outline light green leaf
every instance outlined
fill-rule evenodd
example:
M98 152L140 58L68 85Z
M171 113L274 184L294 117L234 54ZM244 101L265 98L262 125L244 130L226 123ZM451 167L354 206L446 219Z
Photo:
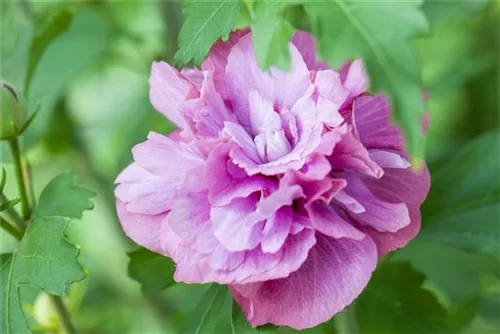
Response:
M67 240L64 233L70 218L55 216L37 218L30 224L23 237L18 249L17 265L22 268L23 276L20 280L23 282L28 282L32 285L38 287L51 294L62 295L65 291L68 284L82 280L86 277L85 270L77 260L79 252L79 248Z
M95 196L95 193L77 186L77 176L71 172L67 171L60 174L53 179L43 190L40 196L39 203L35 210L34 217L57 216L61 216L70 218L81 219L84 210L90 210L93 208L93 204L89 199Z
M318 41L320 54L333 68L337 68L347 60L355 58L363 58L370 76L371 86L374 91L386 93L392 103L394 120L403 128L408 143L407 148L412 155L417 166L423 156L424 147L421 124L425 111L421 85L419 64L409 40L417 36L427 33L428 29L426 18L420 9L421 1L390 2L377 2L333 0L321 2L307 2L303 4L310 15L312 30Z
M226 286L214 284L213 283L207 291L190 316L184 330L181 332L184 334L207 334L214 333L216 326L220 316L220 312L226 298L228 297L229 293Z
M29 54L28 66L24 92L27 93L32 78L36 67L43 54L51 42L66 31L68 30L72 20L74 12L71 10L65 9L51 16L48 20L44 19L39 22L37 26L42 26L44 30L32 39Z
M252 6L253 12L252 28L253 38L253 44L257 60L260 66L265 70L269 70L270 66L275 66L280 69L286 71L290 69L290 64L289 41L293 34L294 30L290 24L285 19L285 10L288 4L284 2L254 1Z
M411 268L408 263L389 263L381 266L376 270L370 282L356 302L356 318L361 333L402 333L431 333L446 332L447 312L432 293L422 287L425 276Z
M272 333L277 333L278 327L270 325L261 326L257 328L253 328L249 323L246 317L242 311L237 303L233 300L232 309L231 324L232 334L256 334L263 333L261 334Z
M175 270L175 266L171 259L162 255L155 253L143 248L141 248L129 253L128 255L130 259L128 266L128 275L141 284L142 292L145 293L158 293L166 288L175 284L173 277Z
M15 274L16 269L16 254L0 254L0 320L0 332L7 334L15 334L30 333L29 328L22 309L17 282L17 278Z
M424 209L424 221L427 225L419 235L421 239L463 248L469 251L482 252L488 252L498 257L500 253L500 231L497 224L500 219L500 183L496 181L500 179L500 153L496 148L500 140L500 132L496 131L484 135L469 144L454 157L449 163L433 174L432 187Z
M180 48L175 55L175 60L177 64L184 65L193 59L196 65L200 64L207 54L212 45L220 38L227 40L229 34L235 27L237 23L240 6L240 1L228 0L222 1L186 1L184 6L184 12L186 19L182 26L179 37L179 44Z

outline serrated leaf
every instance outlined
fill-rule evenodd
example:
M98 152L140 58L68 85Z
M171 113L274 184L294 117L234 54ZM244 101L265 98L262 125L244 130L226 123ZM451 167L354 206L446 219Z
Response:
M34 217L61 216L70 218L81 219L84 210L90 210L93 208L93 204L89 199L95 196L95 193L77 186L78 181L76 175L69 171L60 174L50 181L48 185L43 190L40 196L39 203L35 210Z
M37 65L43 54L50 43L53 40L68 30L72 20L74 12L70 10L66 9L55 14L46 22L39 22L38 25L41 26L41 25L45 26L41 33L36 36L32 39L29 54L27 74L25 84L25 93L27 93L30 83Z
M16 272L16 254L0 254L0 301L1 305L0 310L0 332L7 334L15 334L30 333L30 331L22 309L17 282Z
M469 251L490 253L498 258L500 251L500 231L497 226L500 219L500 184L496 181L500 179L500 153L496 148L500 140L500 131L495 131L484 135L469 144L444 166L433 174L433 180L431 190L427 201L424 207L424 221L426 226L419 235L420 239L459 247Z
M408 263L389 263L381 266L375 271L370 282L356 302L356 318L361 333L399 333L403 334L410 333L433 333L446 332L447 312L432 293L422 287L425 276L411 268Z
M175 270L175 266L171 259L162 255L155 253L143 248L141 248L129 253L128 255L130 259L128 266L128 275L141 284L142 293L157 293L174 284L175 284L173 277Z
M220 311L229 293L227 287L221 285L213 284L207 291L190 316L188 317L188 321L181 333L186 334L209 334L214 333L215 328L220 315Z
M176 63L182 66L189 62L193 58L196 65L200 64L207 54L212 45L220 38L226 41L231 31L236 27L240 6L240 1L228 0L222 1L189 1L185 2L183 11L186 17L185 21L182 26L179 37L179 49L175 56Z
M422 120L425 112L420 76L420 70L417 58L410 43L409 39L427 33L428 27L426 19L420 8L422 1L388 2L377 2L333 0L322 2L305 2L304 5L310 16L313 34L317 37L320 54L333 68L337 68L349 59L363 58L370 76L371 86L374 91L386 93L392 103L394 120L403 128L407 141L407 148L417 165L423 156Z
M64 233L69 222L69 218L57 216L50 216L36 219L29 225L24 235L18 248L18 265L23 268L23 276L20 281L28 282L32 285L40 288L46 292L58 295L62 295L65 291L68 284L79 281L85 278L86 274L84 269L77 259L79 252L79 248L67 240Z
M250 325L246 317L242 311L237 303L233 300L232 309L231 324L232 334L269 334L274 333L278 330L278 326L268 325L262 326L254 328Z
M289 4L285 2L254 1L252 6L253 12L252 26L253 40L253 44L257 60L261 68L267 71L271 66L275 66L280 69L286 71L290 69L290 64L289 41L293 34L294 30L290 24L285 19L284 13L286 8Z

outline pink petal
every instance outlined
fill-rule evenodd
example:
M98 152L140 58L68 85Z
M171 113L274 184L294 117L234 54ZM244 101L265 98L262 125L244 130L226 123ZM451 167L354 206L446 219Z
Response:
M135 242L140 245L154 252L162 253L162 248L160 239L161 235L160 231L162 228L163 220L165 219L166 213L155 215L149 215L133 213L129 212L121 201L117 199L116 204L118 217L125 234Z
M336 239L345 238L360 240L365 239L365 234L360 231L340 216L336 210L325 203L321 201L316 201L309 204L307 207L312 224L315 229L323 234Z
M357 220L362 224L369 226L381 232L395 232L405 227L410 224L410 219L407 205L404 203L393 203L384 201L376 197L363 182L357 178L348 176L344 176L348 182L345 192L350 196L356 199L364 209L366 210L353 216Z
M261 243L261 248L264 253L275 253L281 249L290 231L293 215L293 209L290 207L281 207L274 215L267 219L263 232L263 239Z
M300 52L309 70L318 70L327 69L328 65L325 63L317 60L316 49L316 43L314 37L309 33L302 31L297 31L293 37L291 41Z
M364 178L363 181L373 194L382 200L394 203L400 203L402 202L412 204L417 207L425 200L430 188L430 174L425 164L420 171L415 171L410 168L402 169L386 168L384 175L381 179L375 180Z
M336 240L317 233L317 244L311 250L305 263L288 277L282 279L243 285L230 285L234 297L251 323L254 327L269 323L281 326L288 326L298 330L313 327L329 319L348 305L358 296L367 284L376 265L377 259L376 247L371 238L367 237L361 241L346 239Z
M385 149L397 151L402 151L404 148L404 139L401 131L392 125L390 119L390 108L387 99L380 95L378 96L364 96L355 100L353 106L353 117L355 126L360 139L364 146L369 149Z
M225 122L223 130L224 134L231 138L234 143L238 145L248 158L256 162L262 161L259 155L255 144L253 140L243 127L239 124L231 122Z
M183 117L179 112L179 107L181 103L190 98L196 97L198 96L198 92L194 85L188 80L187 80L174 68L164 62L153 62L151 70L151 75L149 80L150 86L150 98L151 102L156 109L167 117L172 122L179 127L183 128L185 124Z
M208 191L208 197L212 206L224 206L228 204L235 198L244 198L257 191L265 191L270 192L277 187L276 183L259 175L249 176L244 175L239 178L234 176L235 169L240 169L230 161L229 154L229 148L227 144L221 144L214 149L208 159L205 172L206 176ZM240 171L235 172L239 174Z
M380 167L384 168L397 168L406 169L412 165L403 157L399 153L383 150L369 150L370 158L377 163Z
M255 214L256 208L257 200L256 193L246 198L236 198L228 205L221 207L211 207L210 218L213 228L213 232L217 239L224 245L227 250L235 252L236 251L249 250L255 248L261 240L264 223L261 218L249 215Z
M328 158L333 169L344 169L358 171L378 179L383 176L383 169L370 159L369 153L363 146L351 133L347 133L336 145L332 155Z
M364 64L361 60L355 60L354 62L350 62L345 64L340 70L340 74L343 86L349 91L348 102L352 100L355 97L365 92L369 89L369 81Z
M272 131L277 131L281 129L281 121L280 117L278 113L274 111L273 105L272 101L264 99L259 93L255 91L251 91L249 94L250 116L251 127L254 135L256 135L267 132Z

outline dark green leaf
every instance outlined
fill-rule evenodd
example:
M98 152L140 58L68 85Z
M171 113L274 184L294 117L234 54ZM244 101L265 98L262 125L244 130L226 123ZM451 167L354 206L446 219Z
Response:
M477 297L473 297L460 304L457 306L451 308L447 322L447 327L451 333L459 333L471 323L476 315L480 299L478 295Z
M334 0L322 2L308 2L304 5L311 18L312 31L318 40L320 54L332 67L337 68L347 60L358 57L363 59L369 72L372 90L386 93L392 102L393 112L393 117L404 131L408 145L407 149L412 155L417 165L423 156L422 120L425 110L422 92L419 63L411 45L409 39L427 33L428 29L427 20L420 9L421 1L390 2L353 2L341 0Z
M70 218L54 216L37 218L30 224L24 235L18 250L16 265L22 267L23 277L20 279L24 282L28 282L32 285L40 288L49 293L60 295L64 293L68 284L84 279L86 276L85 270L77 260L79 252L79 248L67 240L64 233Z
M43 54L50 43L68 29L71 23L74 12L66 9L52 16L48 21L40 22L37 24L45 26L41 33L34 37L31 43L29 54L29 59L28 64L27 75L25 83L25 93L27 93L28 89L36 67Z
M496 181L500 179L500 151L495 149L500 141L500 132L496 131L484 135L471 143L458 153L449 163L433 174L432 188L424 209L424 217L426 225L419 237L424 240L460 247L470 251L487 252L497 256L500 252L500 231L497 224L500 219L500 183Z
M141 248L129 253L128 255L130 259L128 266L128 272L129 276L141 284L141 286L143 293L157 293L174 284L175 284L173 277L175 270L175 266L171 259L162 255L155 253L143 248Z
M381 266L376 270L370 282L358 299L356 306L356 317L361 333L430 333L445 332L447 312L432 293L422 287L425 276L411 268L408 263L389 263Z
M215 328L220 316L220 311L229 293L226 286L214 284L213 283L207 291L190 316L184 330L181 332L184 334L207 334L214 333Z
M276 333L278 327L270 325L261 326L257 328L253 328L249 323L246 317L242 311L237 303L233 300L232 309L231 324L232 334L243 334Z
M3 192L6 182L6 172L4 167L2 167L2 171L0 185L0 193L4 193Z
M253 12L252 28L253 38L253 44L257 60L260 66L265 70L269 70L270 66L275 66L285 71L290 69L289 41L293 34L294 29L285 19L285 10L288 4L284 2L255 1L252 6Z
M499 318L500 310L500 292L494 292L485 297L480 303L479 308L479 313L483 319L492 325L500 329L500 316Z
M34 214L35 217L55 216L61 216L70 218L81 219L84 210L89 210L93 208L93 204L89 199L95 196L95 193L77 186L78 181L76 175L69 171L60 174L53 179L43 190L40 196L39 202Z
M179 44L180 48L175 55L175 61L180 65L184 65L194 58L195 64L199 65L205 57L213 43L220 38L227 40L229 33L236 27L240 5L240 1L228 0L222 1L189 1L185 2L184 12L186 19L181 29L179 37Z
M17 265L15 259L17 254L9 254L0 254L0 300L1 304L0 311L0 332L7 334L15 334L30 333L29 328L22 309L17 282L17 278L15 275L15 271Z

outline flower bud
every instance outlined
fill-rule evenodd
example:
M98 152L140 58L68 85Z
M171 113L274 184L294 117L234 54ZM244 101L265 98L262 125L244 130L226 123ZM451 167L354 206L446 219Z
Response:
M11 86L2 81L1 84L1 93L0 97L1 101L0 120L0 140L7 140L12 139L20 135L23 131L28 120L26 102L19 97Z

